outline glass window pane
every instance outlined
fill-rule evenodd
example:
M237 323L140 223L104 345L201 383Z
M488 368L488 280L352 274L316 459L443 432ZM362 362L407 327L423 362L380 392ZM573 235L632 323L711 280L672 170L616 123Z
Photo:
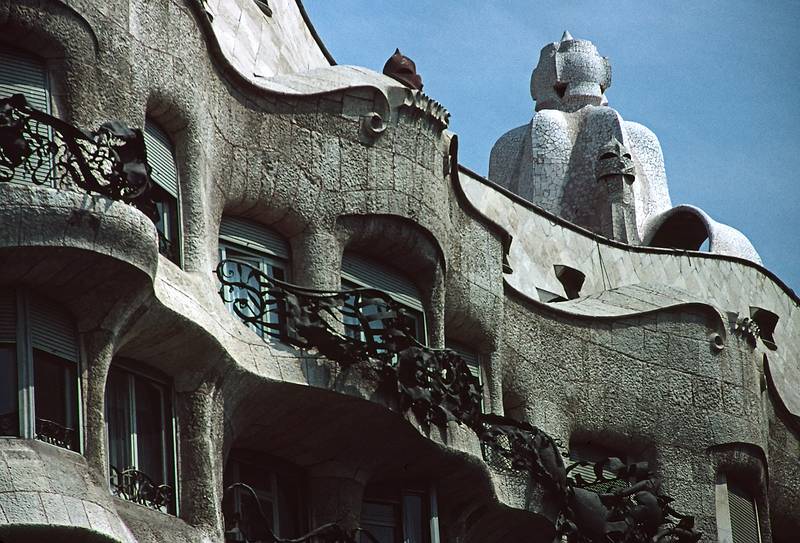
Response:
M403 497L403 543L424 543L424 528L423 505L422 496L414 494L405 494Z
M34 350L34 388L37 438L50 443L77 451L77 383L75 363L38 350Z
M259 511L259 504L265 517L270 531L275 529L274 514L274 499L270 471L258 465L248 462L237 462L238 475L238 481L248 485L255 491L258 501L254 499L253 495L247 489L238 488L236 492L236 508L242 520L240 527L250 541L270 541L269 535L264 528L264 519Z
M16 345L12 344L2 344L0 347L0 435L5 436L17 436L19 433L17 377L16 354Z
M361 335L359 322L355 315L355 308L359 301L359 296L350 294L346 297L344 306L342 309L342 321L344 325L345 336L355 339L363 339ZM350 285L343 285L343 288L351 288Z
M225 293L226 299L231 300L230 304L231 312L235 314L234 308L235 300L240 299L245 303L236 306L238 313L247 316L255 316L263 302L258 299L261 287L257 275L244 268L239 268L233 263L228 263L224 270L226 276L230 281L243 283L249 287L229 287ZM247 252L228 246L224 246L226 259L233 262L245 264L252 267L270 277L281 281L286 280L286 263L266 256ZM255 324L250 324L251 328L262 337L268 336L280 340L285 334L285 325L281 320L278 314L279 307L277 301L267 304L263 328Z
M286 333L286 328L285 323L278 313L285 308L282 303L276 303L267 315L266 321L273 326L267 329L269 335L277 339L282 338ZM270 277L280 281L286 281L286 273L283 265L278 265L272 261L265 261L264 264L266 273Z
M299 480L284 475L278 471L277 476L278 523L279 529L278 536L284 538L295 538L303 534L302 525L303 523L301 503L301 484Z
M155 201L159 219L156 227L159 234L159 252L174 262L178 263L178 222L177 203L174 197L158 186L154 186L153 193L153 197Z
M111 370L107 381L105 397L105 411L108 434L108 440L109 464L120 472L132 466L131 449L131 402L128 375L117 371Z
M144 379L135 378L135 414L138 461L138 469L148 475L154 482L161 483L167 479L165 460L164 433L166 427L164 413L164 400L162 388L155 384Z

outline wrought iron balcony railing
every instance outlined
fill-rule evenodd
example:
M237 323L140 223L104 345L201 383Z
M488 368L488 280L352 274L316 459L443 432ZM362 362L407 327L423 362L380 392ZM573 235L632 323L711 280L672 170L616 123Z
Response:
M0 100L0 182L19 180L60 188L74 187L132 205L140 210L156 223L160 220L155 203L151 196L152 186L143 135L140 129L133 129L115 121L105 123L96 131L87 133L57 118L29 106L23 94L16 94Z
M678 514L670 505L672 499L659 493L660 482L644 464L625 465L618 458L600 462L600 470L612 470L622 483L595 493L590 483L578 478L568 478L558 443L544 432L528 423L501 416L481 413L481 392L479 382L471 373L465 361L453 350L428 348L415 339L412 324L403 306L382 291L370 289L331 292L314 290L277 280L244 263L228 260L221 262L216 270L222 298L245 323L255 327L269 326L268 313L277 313L286 343L321 355L346 368L357 364L374 372L380 390L391 391L403 411L410 409L422 420L439 426L453 420L476 431L485 451L504 462L509 469L522 471L545 486L562 507L556 529L569 543L598 542L693 543L703 536L694 529L694 517Z
M169 485L156 482L143 472L134 468L120 469L111 465L110 470L110 485L112 493L117 497L164 512L174 512L174 489Z
M75 429L67 427L48 419L36 418L36 438L47 443L71 450L75 450L76 440L76 433Z

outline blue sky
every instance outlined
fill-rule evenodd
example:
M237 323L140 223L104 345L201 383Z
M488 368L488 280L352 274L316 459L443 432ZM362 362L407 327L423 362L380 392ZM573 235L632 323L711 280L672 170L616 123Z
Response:
M576 38L591 40L612 64L612 84L607 93L609 103L627 120L640 122L654 131L662 144L673 204L687 203L699 206L717 220L738 228L751 239L766 265L791 287L800 290L800 4L797 0L587 1L536 2L519 0L447 1L304 0L304 6L322 39L339 64L355 64L379 71L396 47L414 60L425 84L425 92L443 104L451 113L450 129L459 134L460 162L482 174L487 174L489 152L495 140L507 130L530 121L534 105L529 93L529 78L542 47L568 31Z

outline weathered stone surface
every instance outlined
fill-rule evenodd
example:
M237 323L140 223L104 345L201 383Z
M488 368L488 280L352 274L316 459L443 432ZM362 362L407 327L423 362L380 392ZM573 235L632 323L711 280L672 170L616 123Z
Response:
M87 129L113 118L141 127L147 117L160 123L174 142L181 190L182 267L159 256L154 225L142 214L123 204L77 192L0 183L0 285L32 289L62 305L74 316L82 337L83 455L31 440L0 438L0 530L38 527L55 542L69 529L83 537L125 542L222 541L225 462L237 447L284 461L315 480L305 496L319 520L358 522L361 489L372 485L437 489L442 531L450 541L515 541L537 536L551 542L557 506L543 488L525 474L509 473L484 462L476 434L465 427L427 428L375 388L375 377L259 337L230 313L217 294L218 237L222 215L246 217L283 235L291 246L291 281L313 288L339 289L343 251L359 250L407 274L423 294L431 345L454 341L482 357L487 412L512 414L539 425L567 445L583 437L634 459L652 460L681 511L694 514L710 539L714 539L714 478L721 467L751 466L753 488L775 513L772 529L787 535L798 531L798 443L800 331L797 298L759 266L735 258L632 247L603 239L558 217L563 203L576 210L569 221L591 227L598 198L595 166L598 151L614 136L629 148L636 173L632 193L639 235L645 220L668 220L669 201L660 147L654 134L603 104L610 73L590 44L565 36L555 49L568 60L537 84L536 94L555 92L554 81L567 82L562 106L541 109L529 124L509 132L494 149L491 168L533 165L507 182L508 188L557 215L515 199L485 180L453 170L454 136L445 130L449 115L439 103L378 73L359 67L329 66L293 1L270 0L271 18L249 0L70 2L0 1L2 39L48 59L57 115ZM109 364L115 356L157 371L175 388L180 518L112 497L108 488L103 397ZM737 335L724 315L749 316L750 306L765 307L779 316L774 351ZM569 298L554 266L568 266L586 275L577 299L546 304L537 300ZM752 450L712 464L708 450L731 443L747 444ZM724 248L722 236L712 241L716 252L742 255L743 243ZM363 121L378 116L381 128L364 136ZM505 258L515 272L503 274Z

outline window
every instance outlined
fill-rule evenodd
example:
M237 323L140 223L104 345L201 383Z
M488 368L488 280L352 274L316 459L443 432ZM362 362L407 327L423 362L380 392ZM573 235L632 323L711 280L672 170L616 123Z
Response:
M448 340L446 342L446 347L454 351L465 361L470 372L478 381L481 392L481 412L485 414L485 403L483 387L483 380L481 362L481 356L476 353L465 346L459 343Z
M220 226L220 240L219 247L221 260L228 260L249 265L259 270L268 277L283 281L289 281L289 246L284 238L272 230L252 221L234 217L223 217ZM270 307L262 326L250 325L261 337L277 339L284 337L286 332L285 323L278 313L279 307L277 303ZM238 269L233 265L228 265L224 271L230 280L247 283L258 289L258 280L254 277L241 277ZM226 299L248 298L245 288L225 293ZM229 302L229 309L234 313L233 302Z
M156 203L159 216L157 227L159 235L159 252L176 264L180 265L180 248L179 193L179 177L173 150L174 146L165 132L148 118L145 125L144 138L148 162L152 169L151 176L154 183L153 197Z
M0 48L0 99L9 97L14 94L23 94L31 107L49 114L51 113L50 86L45 65L40 59L23 52L5 48ZM16 168L12 176L7 180L14 182L29 182L32 175L36 175L39 180L43 180L50 170L48 166L39 168L34 171L23 167ZM38 123L33 123L34 130L49 140L52 136L49 128ZM9 173L4 168L0 168L0 181Z
M226 530L230 530L235 524L248 541L272 541L264 526L264 521L258 511L259 505L268 522L269 529L279 538L294 538L304 534L307 528L303 513L302 490L304 483L301 472L296 468L281 460L250 451L233 450L226 472L226 487L237 482L244 483L254 490L258 499L257 503L250 492L240 486L234 488L231 502L226 503Z
M399 490L371 486L366 489L361 514L360 526L367 531L380 543L439 543L438 525L438 514L435 493L428 493L424 491L403 489ZM373 543L370 538L362 533L360 543Z
M598 481L594 469L595 464L609 458L615 457L627 463L630 459L624 454L619 454L603 446L590 442L582 442L578 443L571 441L570 445L568 466L576 462L589 462L589 465L577 465L569 471L568 477L577 483L579 476L583 481L583 487L599 493L610 493L618 489L629 486L627 481L616 479L616 474L606 469L602 472L604 480Z
M0 291L0 396L0 435L38 439L57 446L77 451L80 447L78 362L79 354L77 334L72 317L52 304L21 291Z
M346 289L359 288L372 288L384 291L408 310L408 314L414 323L414 332L416 339L422 343L427 345L427 337L424 308L421 294L415 285L401 274L393 269L353 252L345 252L342 261L342 288ZM348 336L361 340L357 318L344 314L345 332ZM367 305L363 310L366 315L382 313L384 309L376 305ZM347 305L354 305L360 302L356 293L348 298ZM377 320L370 323L370 327L377 330L381 328L381 322Z
M735 481L729 480L726 473L720 473L717 478L716 492L717 525L719 541L729 541L733 543L761 543L758 508L754 496L742 485Z
M164 382L127 369L115 361L109 372L105 395L105 412L110 473L112 489L118 496L149 505L164 512L175 513L174 490L175 474L174 470L173 417L170 388Z

